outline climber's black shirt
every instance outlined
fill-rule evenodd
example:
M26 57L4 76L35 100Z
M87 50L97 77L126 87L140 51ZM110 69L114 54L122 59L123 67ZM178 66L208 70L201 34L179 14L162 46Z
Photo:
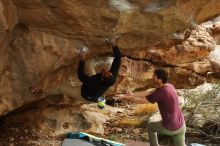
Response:
M102 96L107 89L115 83L116 79L116 78L118 74L119 69L121 60L121 54L119 48L116 46L111 49L113 49L114 57L115 57L111 66L110 71L113 75L114 82L111 82L113 83L109 85L105 85L101 80L101 73L96 74L90 77L84 73L84 66L85 62L81 60L79 63L78 74L78 76L80 80L83 84L81 90L81 96L88 100L93 101L97 101L98 97Z

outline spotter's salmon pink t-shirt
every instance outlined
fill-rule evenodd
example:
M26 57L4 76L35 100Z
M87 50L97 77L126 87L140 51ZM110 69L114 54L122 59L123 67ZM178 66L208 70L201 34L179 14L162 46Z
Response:
M185 122L183 114L179 106L179 102L177 92L176 94L176 90L172 84L168 83L163 86L164 87L159 88L154 92L146 97L149 102L153 103L157 102L162 118L162 123L165 128L171 131L174 131L182 127Z

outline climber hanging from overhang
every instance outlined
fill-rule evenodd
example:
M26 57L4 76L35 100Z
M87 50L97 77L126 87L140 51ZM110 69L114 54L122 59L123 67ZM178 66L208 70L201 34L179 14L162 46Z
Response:
M114 56L115 57L111 66L110 70L109 70L105 68L102 69L101 73L96 73L94 67L94 66L91 60L86 60L86 54L88 50L88 48L86 47L82 47L79 54L80 60L78 70L78 75L79 79L83 84L80 86L73 87L71 86L61 84L54 87L50 87L42 89L43 88L37 87L30 87L30 92L34 94L41 94L52 95L63 94L76 98L83 98L90 101L94 101L97 102L99 97L103 96L103 95L107 89L115 83L118 74L121 61L121 54L119 49L117 45L117 37L114 37L110 39L107 39L107 41L111 46L113 50Z

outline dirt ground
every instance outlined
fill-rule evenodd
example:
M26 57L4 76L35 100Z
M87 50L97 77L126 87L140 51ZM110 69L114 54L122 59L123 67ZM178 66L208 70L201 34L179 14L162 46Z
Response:
M13 124L10 125L4 122L4 120L0 120L0 146L60 146L65 136L55 137L51 137L47 135L42 131L35 129L31 129L22 125L17 125ZM118 114L109 121L104 125L105 129L105 133L103 137L112 140L117 141L123 143L127 143L132 140L137 141L147 142L148 141L146 127L144 126L133 126L119 125L115 122L117 118L118 119L122 119L127 117L131 117L132 115L130 114L133 109L134 105L121 105L123 106L117 105L118 106L126 108L126 111L122 113ZM197 132L192 131L192 129L188 127L187 129L186 138L186 142L188 146L191 143L204 143L208 146L220 146L220 143L212 142L214 141L207 141L205 136ZM172 139L168 137L159 135L159 140L161 145L169 146L173 146Z
M62 142L62 141L65 137L64 136L60 137L51 137L47 135L46 135L41 131L36 130L32 129L29 129L25 127L13 125L8 125L5 123L1 123L0 126L0 136L1 134L0 141L0 146L60 146ZM124 127L120 133L120 129L116 129L119 131L112 132L108 134L110 135L105 135L106 138L110 138L113 140L118 140L119 142L123 142L127 143L131 140L147 142L146 136L144 132L145 131L140 128L138 128L140 131L137 130L137 128L132 128ZM203 142L203 138L198 135L193 135L189 133L187 133L186 138L187 144L194 142L194 143L198 142ZM160 144L168 146L172 146L172 140L168 137L163 136L159 136L160 142ZM208 146L219 146L219 144L209 143L211 144L205 144ZM134 134L135 130L139 132L139 134Z

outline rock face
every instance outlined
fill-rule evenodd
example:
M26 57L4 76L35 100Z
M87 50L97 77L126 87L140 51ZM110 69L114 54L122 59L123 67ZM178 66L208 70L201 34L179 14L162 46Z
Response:
M107 106L102 110L98 109L96 103L92 104L82 104L74 101L76 99L59 96L51 96L40 101L32 103L28 108L18 110L16 115L8 114L5 121L7 123L12 123L16 125L21 125L42 130L46 134L53 136L57 136L72 131L81 131L93 133L104 134L104 129L103 124L109 120L109 116L118 112L122 112L125 110L120 108Z
M3 115L15 109L15 107L19 107L16 105L21 105L17 99L16 100L16 95L12 95L13 90L11 86L12 86L14 81L12 77L10 77L12 74L11 65L11 61L9 62L11 59L10 53L12 48L11 49L10 43L12 39L13 34L12 32L14 27L18 22L17 9L16 7L11 0L4 0L0 1L0 52L1 50L0 57L1 61L0 65L1 83L1 89L0 93L1 97L0 102L0 115ZM17 94L16 92L13 93Z
M166 69L169 73L171 82L178 88L193 87L202 83L207 79L207 73L219 74L219 62L215 59L210 61L209 55L211 51L216 51L214 38L218 40L219 27L216 24L211 31L207 28L198 24L217 16L220 12L220 5L219 0L205 1L207 0L139 0L135 1L119 0L98 0L94 1L82 0L78 1L60 0L31 0L27 1L19 0L0 0L0 56L1 54L0 71L1 76L0 85L1 89L0 94L0 116L3 116L18 108L39 100L45 98L45 96L37 96L30 94L28 88L33 85L37 85L42 87L49 86L53 86L62 83L70 84L73 86L81 84L77 76L78 55L79 47L84 46L89 47L89 51L88 58L95 60L97 72L104 65L109 66L109 62L103 63L111 53L111 49L104 40L108 37L119 35L118 44L124 57L122 62L119 76L116 84L108 90L107 95L128 90L139 90L145 88L152 87L151 78L155 68L162 67Z
M210 29L211 32L213 37L216 44L214 50L210 52L209 57L211 65L212 70L213 71L209 72L209 77L213 78L211 77L218 78L219 80L220 76L220 57L219 59L220 53L220 16L216 17L215 19L208 21L202 24L205 26Z

